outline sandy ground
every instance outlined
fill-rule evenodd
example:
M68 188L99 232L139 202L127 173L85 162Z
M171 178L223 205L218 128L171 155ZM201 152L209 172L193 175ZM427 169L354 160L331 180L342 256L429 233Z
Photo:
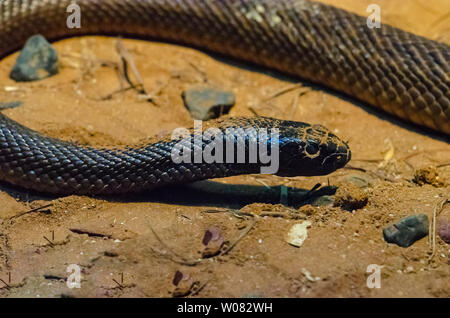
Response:
M242 176L198 183L191 186L164 189L140 195L100 198L78 196L56 197L34 193L5 184L0 184L0 297L124 297L137 296L168 297L189 292L197 297L450 297L450 246L437 237L434 257L429 261L432 251L428 238L423 238L407 249L383 241L382 228L400 218L411 214L426 213L431 220L435 206L449 196L450 170L449 165L436 168L440 182L420 186L412 181L416 169L450 163L450 146L442 138L398 121L353 101L318 87L304 86L266 101L275 93L300 81L264 70L247 68L193 49L166 44L127 39L122 41L134 58L148 92L154 96L155 104L142 100L133 89L104 98L119 89L119 81L113 68L100 66L101 61L118 62L114 39L105 37L86 37L63 40L54 44L61 58L60 74L34 83L16 83L7 77L18 53L4 59L0 64L0 101L23 101L22 107L3 111L6 115L29 127L54 137L91 145L121 145L137 143L144 138L180 127L189 127L193 122L182 103L181 92L204 81L236 93L237 102L230 116L253 116L252 109L260 115L323 124L349 142L353 155L350 166L361 170L344 169L323 177L281 178L263 175ZM417 1L377 0L382 9L382 21L428 37L450 43L448 14L450 2L446 0ZM324 193L337 185L340 198L360 196L369 200L362 208L350 211L323 202L336 196L305 200L304 193L319 182L324 186ZM204 233L211 228L216 228L231 249L225 254L202 259ZM297 248L286 243L285 236L292 226L303 221L293 214L312 222L303 246ZM371 264L381 265L381 288L368 288L366 269ZM77 264L81 270L81 288L68 289L65 280L71 273L67 272L69 264ZM339 1L339 6L364 15L370 0ZM238 218L230 212L238 209L256 215ZM173 283L177 270L183 278L176 289ZM262 216L266 211L279 212L282 217ZM440 214L450 220L450 206ZM22 213L46 205L50 206L34 212Z

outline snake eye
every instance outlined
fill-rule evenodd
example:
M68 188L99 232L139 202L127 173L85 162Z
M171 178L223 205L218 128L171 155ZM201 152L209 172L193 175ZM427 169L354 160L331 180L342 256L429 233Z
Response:
M311 156L316 155L319 151L319 147L317 143L313 142L310 141L307 145L305 149L306 153L306 154Z

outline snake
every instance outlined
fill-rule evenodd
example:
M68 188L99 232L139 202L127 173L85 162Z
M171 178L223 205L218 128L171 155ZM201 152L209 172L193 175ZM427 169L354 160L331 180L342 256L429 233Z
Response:
M369 26L367 18L330 5L308 0L77 0L0 0L0 58L21 48L29 37L38 33L52 41L67 37L93 34L114 35L160 40L187 45L274 70L319 84L354 98L403 120L435 131L446 136L450 135L450 99L449 70L450 50L448 45L410 33L384 23L377 27ZM205 150L217 141L227 142L231 140L230 147L241 145L245 156L249 158L254 145L267 146L266 155L277 150L279 167L275 174L281 176L307 176L324 175L343 167L352 158L348 144L323 126L264 117L242 118L224 118L209 122L202 131L191 129L185 138L153 138L144 145L120 149L87 147L48 137L21 125L0 114L0 180L29 189L45 192L68 194L109 194L144 191L167 185L235 175L257 173L265 165L260 161L218 160L212 163L190 161L175 163L172 157L174 148L181 144L188 155L186 159L192 159L192 153ZM76 5L81 15L81 28L67 26L68 8ZM275 137L254 133L253 130L277 130ZM217 158L227 159L224 154L215 153Z

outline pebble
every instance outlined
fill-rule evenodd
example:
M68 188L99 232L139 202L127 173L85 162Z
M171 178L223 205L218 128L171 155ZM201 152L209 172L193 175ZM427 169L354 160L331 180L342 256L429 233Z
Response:
M321 278L319 277L313 277L309 271L304 268L302 268L301 271L309 281L313 282L321 280Z
M20 53L10 74L10 78L18 82L25 81L33 81L42 79L58 73L58 56L56 51L42 35L34 35L28 39Z
M210 227L205 231L204 236L202 242L204 246L204 248L202 252L202 257L205 258L214 256L220 253L222 247L224 243L224 238L219 228L214 227Z
M22 102L20 101L14 101L12 102L0 102L0 110L9 109L11 108L15 108L21 106Z
M333 205L334 201L333 197L328 195L323 195L314 200L311 204L311 205L316 206L326 206Z
M293 225L289 231L286 236L286 242L293 246L298 247L302 246L307 237L307 228L308 228L313 224L309 221L304 221L304 222Z
M429 223L427 215L423 214L417 214L408 216L399 220L394 224L383 228L383 235L386 242L396 244L402 247L407 247L411 246L414 242L428 235L429 231Z
M362 189L367 188L371 186L373 182L373 179L367 175L361 174L354 174L346 176L345 176L338 179L338 182L347 183L351 183L358 187Z
M235 97L234 93L207 86L199 86L183 91L182 96L185 106L189 111L192 117L199 120L207 120L217 118L224 114L228 114L230 110L235 104Z
M189 274L182 272L177 270L173 278L172 284L174 285L173 287L172 296L175 297L183 297L190 294L194 285L194 281L192 279Z
M448 219L443 217L440 217L438 221L437 232L439 236L442 240L448 244L450 244L450 223Z

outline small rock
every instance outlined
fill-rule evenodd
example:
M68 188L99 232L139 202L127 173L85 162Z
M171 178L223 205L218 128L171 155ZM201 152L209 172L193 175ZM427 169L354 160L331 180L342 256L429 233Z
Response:
M450 244L450 223L448 219L443 217L440 217L438 221L438 225L437 230L439 236L442 240L448 244Z
M296 247L300 247L303 244L307 237L307 228L311 226L312 223L309 221L304 221L304 222L293 225L287 234L286 238L286 242Z
M399 220L394 224L388 226L383 229L383 235L386 242L396 244L402 247L408 247L418 240L428 235L429 231L429 223L427 215L423 214L418 214L409 216L408 216Z
M55 74L58 72L58 58L57 53L54 49L42 35L34 35L28 39L25 45L20 53L10 74L10 78L16 81L30 81L39 80Z
M235 104L235 96L232 92L221 90L214 88L201 86L203 87L198 87L192 88L183 92L182 96L185 106L189 111L194 119L207 120L217 118L224 114L228 114L230 110Z
M172 292L172 296L175 297L183 297L189 295L192 291L193 286L194 288L194 282L191 277L187 274L177 270L174 276L172 283L174 286L174 288Z
M13 108L15 108L21 106L22 102L18 101L14 101L12 102L0 102L0 110L8 109Z
M302 272L309 281L313 282L321 280L321 278L319 277L313 277L309 271L307 269L303 268L301 270Z
M408 266L405 271L407 273L411 273L415 272L415 271L413 266Z
M316 206L328 206L333 204L334 202L334 200L332 196L327 195L323 195L315 199L311 204L311 205Z
M360 188L367 188L373 183L373 179L367 175L361 174L354 174L352 175L345 176L343 177L338 179L338 181L342 181L344 183L351 183L355 185Z
M368 202L368 195L362 190L358 187L352 183L345 183L340 185L335 195L334 202L334 206L338 206L346 210L351 211L359 209L364 207Z
M220 253L222 247L224 243L224 239L220 229L213 227L209 227L205 232L202 242L204 246L204 248L202 252L202 257L205 258L214 256Z

